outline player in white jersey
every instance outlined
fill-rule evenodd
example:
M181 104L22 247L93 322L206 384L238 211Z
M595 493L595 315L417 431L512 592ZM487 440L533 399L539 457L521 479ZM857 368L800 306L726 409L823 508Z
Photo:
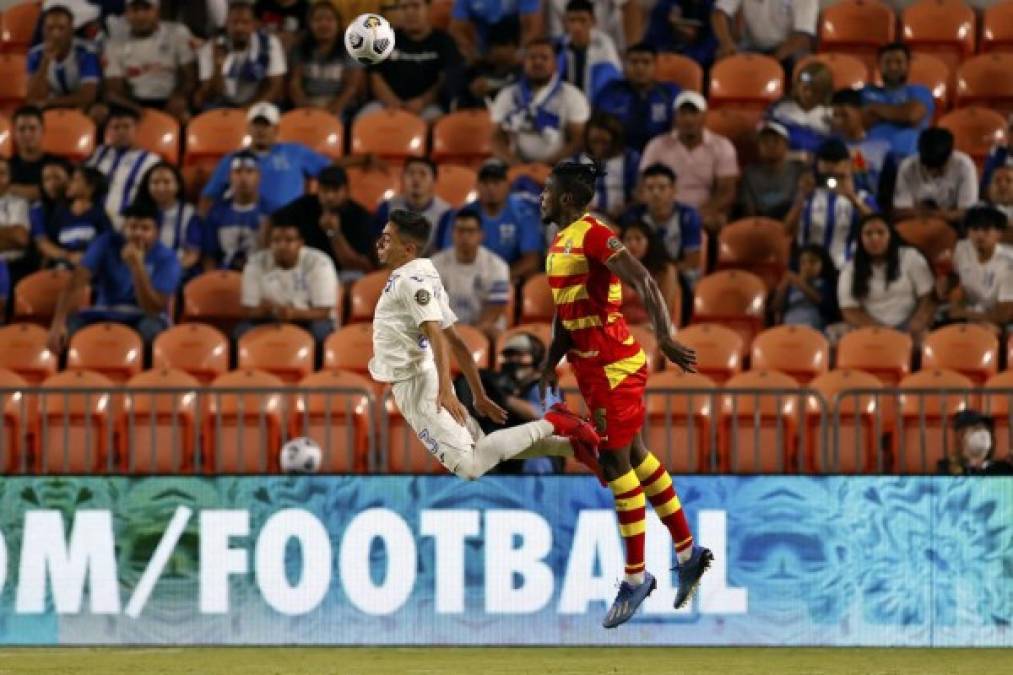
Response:
M449 470L465 480L474 480L506 459L544 455L573 456L593 469L597 466L598 436L592 425L558 404L546 414L544 419L500 430L486 436L458 399L451 382L448 351L454 355L472 391L476 412L502 423L507 413L487 397L469 349L453 327L457 320L452 310L438 273L429 259L417 257L428 241L433 226L422 216L402 210L393 211L377 243L378 260L392 271L374 312L373 331L374 355L368 367L375 380L390 383L397 406L424 446Z

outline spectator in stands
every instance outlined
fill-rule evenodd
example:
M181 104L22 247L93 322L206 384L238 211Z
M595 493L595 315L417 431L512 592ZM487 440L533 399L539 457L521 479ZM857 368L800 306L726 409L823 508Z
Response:
M326 338L335 330L337 321L336 310L339 288L338 278L332 260L323 252L304 245L300 227L293 223L276 221L271 224L269 232L269 248L253 253L243 269L241 303L247 318L235 328L234 336L236 340L256 325L277 322L294 323L307 329L313 335L319 353Z
M788 270L780 282L775 292L773 303L776 324L799 325L808 326L821 331L839 319L839 313L836 302L837 282L837 273L833 263L824 247L818 244L808 244L802 247L797 257L797 270Z
M460 55L453 40L445 31L433 28L429 12L431 0L400 0L402 22L396 33L396 49L389 58L377 65L370 67L369 78L371 88L376 100L363 107L359 115L366 115L382 108L407 110L431 122L444 113L448 81L456 81L456 72L460 63Z
M796 196L800 179L807 171L806 165L797 159L789 158L790 133L784 125L767 119L758 125L757 140L757 161L744 167L739 187L737 207L742 216L749 217L757 216L783 220L789 212Z
M632 256L641 262L658 284L665 299L670 300L681 293L676 267L670 259L658 232L650 225L641 221L630 221L622 227L622 241ZM631 285L623 285L623 293L621 311L627 322L632 325L650 323L650 317L641 298ZM678 324L681 317L672 317L673 321Z
M256 0L255 7L256 16L260 26L277 36L286 52L295 47L304 32L308 18L309 4L308 0Z
M879 51L878 63L883 85L867 85L862 91L864 105L865 125L869 130L869 137L889 141L896 156L901 160L917 152L919 133L929 125L933 117L935 106L932 94L926 86L908 83L911 54L908 46L899 42L882 46Z
M185 201L184 184L180 170L173 165L166 162L160 162L147 171L142 180L136 201L143 201L156 206L158 216L159 240L168 248L176 252L185 278L195 272L200 261L203 244L203 225L194 206Z
M707 102L702 95L691 91L683 91L677 97L673 105L675 112L673 132L656 137L646 146L641 162L641 171L656 163L666 164L678 178L677 200L700 211L703 226L711 233L717 233L726 222L735 200L739 170L735 148L728 139L706 129L704 124Z
M58 221L67 202L66 193L72 170L71 165L66 160L57 157L49 160L43 165L39 186L40 195L38 200L30 204L29 214L30 234L34 243L38 233L49 233L54 239L59 230ZM35 251L41 253L36 244Z
M957 242L953 254L953 272L947 277L941 277L937 282L937 300L944 302L949 300L948 315L950 319L977 323L994 331L999 335L1013 318L1013 249L1001 243L1007 227L1006 216L990 206L979 206L968 209L964 222L967 237Z
M790 131L790 146L792 150L797 151L807 159L811 156L830 133L832 112L830 105L833 88L832 73L826 65L820 62L811 62L799 70L794 78L790 96L774 104L767 112L767 116L785 126Z
M306 181L316 177L322 169L332 164L329 158L299 143L277 142L280 112L274 104L262 102L251 107L247 112L248 130L251 141L248 151L253 153L260 166L261 179L260 183L261 197L268 211L274 211L304 194ZM205 214L213 201L222 197L227 189L234 153L224 157L216 167L201 196L199 211Z
M452 247L441 251L432 257L432 261L440 275L449 298L451 308L462 323L476 327L494 342L506 326L506 311L511 292L509 267L504 260L482 245L484 234L480 214L472 209L465 209L454 215L452 229Z
M592 100L610 81L620 78L621 66L618 54L614 43L610 37L595 27L594 5L588 0L569 0L566 7L565 22L566 30L559 42L559 70L561 79L574 85L584 93L588 100Z
M833 132L844 141L851 153L856 186L873 194L882 201L883 194L895 178L896 166L891 144L882 138L870 138L865 130L862 108L862 94L856 89L842 89L834 93L832 101L833 108L832 123Z
M57 205L48 220L33 220L31 235L46 267L69 267L79 263L89 245L97 238L113 227L103 206L106 186L106 180L102 173L91 167L78 167L72 173L66 187L66 204ZM47 165L47 170L55 165Z
M585 128L584 143L586 157L594 161L601 170L598 175L594 199L591 205L592 210L606 214L611 220L618 220L628 204L632 203L637 185L640 156L638 152L627 147L622 122L614 116L607 113L596 112L590 118Z
M213 36L225 26L228 3L224 0L160 0L161 18L184 24L196 39L205 40Z
M343 167L329 166L322 170L317 178L318 186L316 194L306 194L273 213L270 220L274 223L295 224L299 226L306 245L327 253L343 276L368 272L376 270L375 253L375 238L370 213L362 206L350 198L347 175Z
M506 164L494 158L486 161L481 167L478 174L478 200L464 207L478 213L481 217L483 233L483 245L510 264L512 281L521 281L539 271L543 246L543 236L538 209L532 202L516 194L511 194ZM453 232L447 227L439 239L441 248L447 248L453 245Z
M1013 141L1013 113L1010 113L1008 120L1007 140L1005 144L997 144L990 152L983 168L981 180L981 191L984 195L989 187L992 183L993 174L998 168L1008 165L1013 166L1013 153L1010 152L1010 147Z
M26 101L41 108L71 108L86 109L95 102L101 77L101 70L99 58L90 45L74 36L74 17L70 10L62 5L52 5L45 10L40 18L43 40L29 51L27 61L28 79Z
M868 326L883 326L908 332L920 344L932 320L934 309L933 293L934 283L932 271L924 257L917 249L902 245L900 237L889 223L881 215L871 214L862 220L858 230L857 244L854 257L846 263L840 275L837 289L838 301L847 329Z
M903 160L898 168L893 204L895 220L921 217L943 218L956 226L963 220L965 211L978 201L978 181L974 162L968 155L954 148L954 138L950 130L934 127L921 132L918 142L918 153Z
M374 218L373 233L377 237L388 221L390 213L395 210L404 210L422 215L429 221L433 228L430 240L424 250L422 255L429 255L435 251L436 233L448 227L451 208L447 202L435 194L435 187L438 168L434 162L426 157L416 156L407 159L402 172L400 193L381 203Z
M561 80L556 72L556 59L552 42L545 39L537 39L527 45L524 55L524 75L519 83L502 89L497 96L491 108L491 118L496 127L492 141L494 154L502 160L510 164L522 162L542 162L553 164L580 151L584 125L591 114L587 100L575 86Z
M992 173L992 179L987 193L989 203L1005 215L1008 222L1013 222L1013 162L996 168Z
M718 42L717 55L718 59L743 51L761 52L772 56L786 65L785 71L791 72L794 61L810 52L814 46L820 4L818 0L794 0L788 3L781 0L755 0L751 2L740 0L716 0L711 20L713 31ZM737 38L734 31L740 10L743 34Z
M658 238L668 258L677 263L680 271L692 285L698 275L701 264L702 230L701 218L697 210L677 200L677 176L667 165L656 163L645 168L641 177L643 204L630 207L621 219L623 225L643 224Z
M8 301L12 286L8 268L6 261L0 258L0 324L6 323Z
M487 108L503 88L516 84L520 80L522 72L517 32L506 27L495 28L491 31L486 52L466 70L463 80L463 87L457 98L457 108Z
M138 332L146 345L150 345L156 336L170 325L169 306L180 284L181 272L175 253L158 241L155 208L148 204L140 203L129 206L125 211L123 232L107 231L90 244L59 299L50 329L49 348L59 354L65 346L68 338L81 328L92 323L112 321L129 325ZM95 300L93 307L69 316L69 301L89 283L94 290Z
M342 24L341 16L331 2L316 2L311 7L308 18L309 30L302 42L292 50L289 59L288 95L295 108L316 107L321 108L342 119L347 119L346 114L356 104L359 93L365 84L364 71L360 64L349 56L344 47L341 30Z
M644 9L639 2L624 0L591 0L594 18L597 28L609 36L618 49L622 49L637 42L644 33ZM546 0L547 34L553 36L562 36L566 32L565 17L569 0Z
M862 219L878 211L878 206L873 195L855 186L852 161L849 151L840 139L832 139L823 143L816 152L815 175L807 174L801 178L794 204L785 219L787 230L800 247L809 244L818 244L826 248L836 269L840 270L851 255L851 250L859 223Z
M644 43L639 43L627 48L624 78L610 81L594 98L594 110L610 113L622 121L625 131L627 145L641 153L651 139L672 129L673 104L680 90L675 84L656 81L657 52L654 47Z
M29 256L30 245L29 204L24 198L14 193L11 187L11 169L10 160L0 157L0 261L4 262L11 279L15 282L32 271L31 266L33 262Z
M105 208L110 219L117 227L122 223L121 212L134 201L145 173L162 159L158 155L139 147L136 142L139 113L133 108L117 107L110 111L106 131L107 144L99 146L85 162L86 166L94 167L106 176L108 187L106 194Z
M163 110L184 124L189 118L189 105L196 83L195 55L192 45L193 39L188 29L183 24L159 20L159 0L128 0L125 15L130 32L124 39L107 41L104 52L105 74L103 96L108 105L132 108L139 113L146 107Z
M674 52L692 59L701 65L704 69L708 69L714 61L717 48L717 42L712 29L711 18L714 8L714 0L659 0L654 6L650 14L644 40L660 52Z
M993 419L973 409L966 409L954 414L952 422L956 437L956 442L949 456L938 461L937 472L942 475L1013 475L1013 466L1008 459L996 458L996 442Z
M242 270L250 256L258 247L264 225L270 212L260 194L263 179L258 159L252 152L245 150L233 154L229 160L229 196L216 201L205 219L202 250L205 269L215 268L237 270Z
M32 202L39 199L43 165L57 157L45 152L43 148L44 121L42 112L38 107L25 105L15 111L12 121L13 130L14 150L10 160L11 178L11 192Z
M199 109L219 107L245 107L261 101L270 102L278 101L284 94L284 77L287 71L283 48L277 37L262 29L257 29L253 3L249 0L229 0L225 34L207 41L197 54L199 86L194 97L194 106Z
M520 35L520 44L525 47L542 34L542 18L541 5L538 0L504 0L494 3L490 3L483 0L454 0L449 31L455 40L460 51L469 63L474 63L486 49L493 30L502 30L508 28Z

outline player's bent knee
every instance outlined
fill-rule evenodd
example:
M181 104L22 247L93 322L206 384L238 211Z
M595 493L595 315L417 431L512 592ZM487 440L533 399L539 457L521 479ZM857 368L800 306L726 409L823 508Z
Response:
M479 469L472 461L466 460L460 463L454 470L453 473L463 480L469 481L473 481L484 475L484 472Z

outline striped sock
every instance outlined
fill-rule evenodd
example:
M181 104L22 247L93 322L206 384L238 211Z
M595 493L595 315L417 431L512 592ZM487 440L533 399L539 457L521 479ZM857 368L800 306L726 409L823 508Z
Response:
M625 580L632 585L643 584L645 567L644 557L646 522L645 517L645 509L646 503L643 490L633 470L609 482L609 486L614 495L616 509L618 517L620 533L624 540L626 552Z
M679 499L674 488L670 475L653 454L649 452L643 462L635 468L636 475L660 520L665 524L671 535L679 562L684 562L690 558L692 554L694 540Z

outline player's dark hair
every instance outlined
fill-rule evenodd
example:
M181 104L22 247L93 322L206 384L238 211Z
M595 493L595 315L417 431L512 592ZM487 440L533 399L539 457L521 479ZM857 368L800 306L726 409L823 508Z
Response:
M627 48L626 53L627 56L637 53L649 54L653 57L657 56L658 52L657 48L651 44L646 42L639 42Z
M44 118L43 111L38 107L34 105L22 105L15 110L12 117L12 121L16 124L18 119L24 117L29 117L37 119L40 123L44 125Z
M473 219L481 227L482 220L481 215L476 209L470 208L466 208L457 212L454 216L454 221L465 219Z
M862 96L860 90L849 88L846 88L835 91L831 99L831 104L835 106L841 106L861 108L863 104Z
M397 229L400 235L413 241L419 245L420 250L428 244L432 230L432 226L428 220L420 214L401 209L391 211L388 219Z
M569 0L565 7L565 12L585 12L593 16L594 14L594 7L590 0Z
M135 200L134 202L122 210L121 215L124 218L151 220L157 223L159 215L158 210L153 203L142 200Z
M886 286L899 279L900 272L899 251L902 242L900 237L891 223L882 214L874 213L866 216L861 219L856 231L856 244L854 258L854 272L851 291L854 298L863 299L868 296L873 272L873 259L865 249L862 240L862 233L867 224L874 221L879 221L886 227L889 234L889 243L885 254L886 264Z
M899 41L896 41L882 46L877 51L877 58L881 58L884 55L890 52L897 51L903 52L908 60L910 61L911 57L911 50L909 46L904 43Z
M124 106L115 105L110 108L107 119L110 121L114 119L129 118L136 122L140 121L141 117L140 113L135 109Z
M849 160L851 156L846 144L842 140L834 138L823 142L818 148L816 154L816 160L834 163Z
M436 163L428 157L422 156L409 156L405 161L403 168L403 170L407 170L408 167L413 164L417 164L426 166L435 178L438 174L438 167Z
M556 187L560 195L569 194L574 198L574 205L578 208L583 209L591 202L595 193L597 178L601 175L601 171L596 164L567 161L556 165L552 171Z
M642 173L642 179L659 176L667 178L674 184L677 179L675 172L668 166L659 162L656 162L646 167Z

